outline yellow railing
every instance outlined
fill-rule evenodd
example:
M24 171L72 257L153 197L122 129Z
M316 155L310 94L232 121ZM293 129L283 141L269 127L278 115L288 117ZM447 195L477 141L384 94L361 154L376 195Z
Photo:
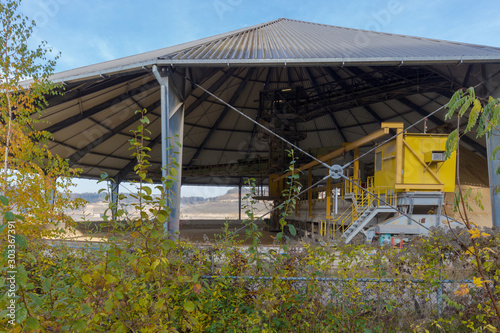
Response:
M350 208L346 209L336 218L330 219L332 200L327 201L326 210L327 221L320 221L320 234L322 235L339 233L343 236L345 231L357 220L359 216L363 215L370 206L376 207L388 205L397 206L397 194L392 187L374 187L374 177L368 177L366 181L362 183L360 179L356 179L352 176L349 181L344 181L344 184L338 184L341 190L339 199L344 200L348 194L350 199L352 199L353 203ZM323 199L328 196L332 196L332 190L336 190L337 186L332 185L327 192L328 187L317 187L301 195L298 200L309 200L311 205L312 198ZM376 197L361 188L365 188L376 196ZM327 227L328 223L332 223L329 231ZM311 211L311 206L308 210Z
M376 207L388 205L395 206L397 205L397 194L392 187L374 187L374 177L368 177L364 187L376 196L376 197L369 193L360 189L355 183L362 186L358 179L350 178L350 181L345 181L344 183L342 197L344 199L346 194L350 194L353 202L351 209L347 209L340 215L332 221L334 224L333 231L334 236L337 232L342 232L342 236L344 235L344 231L351 227L358 217L362 215L368 208L372 206Z
M371 207L374 200L373 196L370 195L364 191L361 191L359 195L356 195L353 199L353 204L351 205L351 209L346 209L340 216L332 220L335 224L334 231L335 236L336 231L342 229L342 237L344 234L345 230L352 226L359 216L363 215L369 207Z
M387 205L396 206L397 204L397 194L394 190L393 188L387 187L377 187L373 189L373 193L377 196L376 203L377 207L381 205Z

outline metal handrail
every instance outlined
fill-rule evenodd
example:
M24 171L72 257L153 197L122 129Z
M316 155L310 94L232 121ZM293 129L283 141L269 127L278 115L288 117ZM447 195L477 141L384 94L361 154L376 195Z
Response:
M360 207L361 205L362 209L360 212L357 207L353 204L351 211L352 217L351 216L351 221L348 225L346 229L345 227L342 234L344 237L344 234L345 230L350 228L354 223L357 219L357 218L358 217L354 218L354 214L355 212L357 216L361 216L362 215L371 207L374 200L374 197L370 195L364 195L364 191L361 195L362 199L360 202ZM342 221L343 226L345 221Z

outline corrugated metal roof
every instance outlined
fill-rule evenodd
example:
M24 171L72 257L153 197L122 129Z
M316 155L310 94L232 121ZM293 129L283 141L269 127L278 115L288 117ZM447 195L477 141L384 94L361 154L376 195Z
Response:
M216 39L210 42L187 48L179 52L174 52L159 58L177 60L250 59L340 59L373 58L425 58L448 57L452 58L461 57L498 57L500 53L500 48L489 47L414 37L360 30L286 19L281 19Z
M456 61L473 62L496 60L500 61L500 48L423 38L346 28L287 19L282 18L277 20L191 42L106 62L59 73L52 77L53 82L68 81L119 72L128 72L155 64L164 65L192 65L233 66L254 64L255 65L276 65L280 64L299 65L319 64L317 65L348 64L398 63L452 62Z

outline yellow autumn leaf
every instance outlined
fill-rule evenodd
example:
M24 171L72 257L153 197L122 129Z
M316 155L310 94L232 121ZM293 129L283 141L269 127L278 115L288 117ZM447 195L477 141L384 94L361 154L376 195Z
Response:
M489 251L493 253L493 254L497 254L497 252L496 252L490 248L487 247L483 249L486 251Z
M481 233L481 236L486 237L486 238L492 235L485 233Z
M498 332L497 328L493 327L493 326L489 324L484 327L484 328L493 333L494 333Z
M82 281L87 284L88 284L92 281L92 277L88 274L87 274L82 277Z
M153 263L152 262L151 267L153 270L160 264L160 260L159 259L155 259Z
M484 280L483 282L481 278L482 277L474 277L473 279L473 283L479 288L483 287Z
M469 289L466 284L461 284L459 288L454 292L455 295L460 296L464 296L468 294L469 293Z
M480 288L484 286L482 285L485 283L492 283L492 281L488 280L482 280L481 277L474 277L473 279L473 283L478 287Z
M476 229L472 229L468 230L469 234L470 234L472 239L479 238L481 233L480 232L479 230L475 228Z

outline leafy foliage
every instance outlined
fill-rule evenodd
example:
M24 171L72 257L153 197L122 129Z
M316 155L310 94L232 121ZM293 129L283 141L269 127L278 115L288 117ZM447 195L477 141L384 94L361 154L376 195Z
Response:
M474 284L479 288L484 288L489 296L489 304L485 307L480 307L484 312L486 316L496 316L500 321L500 308L498 300L499 289L494 284L499 280L500 270L495 270L490 280L486 277L491 273L493 264L491 260L491 254L495 254L495 260L498 259L497 253L489 247L484 245L484 240L492 236L488 233L482 232L474 222L469 220L468 213L472 211L468 201L471 196L471 189L464 191L460 185L459 171L457 168L457 178L458 188L455 197L454 210L460 213L470 239L470 245L466 247L463 241L464 253L472 257L471 262L476 268L478 276L474 277ZM448 111L445 118L450 119L457 111L458 115L458 124L460 124L460 118L470 109L467 125L463 132L464 134L476 128L478 138L487 135L493 135L495 131L499 132L500 110L500 99L495 99L491 97L486 100L476 96L474 88L470 87L466 90L459 90L452 97L447 105ZM457 158L460 159L459 150L459 127L450 134L446 143L445 156L449 157L453 151L457 151ZM466 285L462 285L456 294L463 296L468 295L470 290ZM489 158L494 159L500 150L499 147L495 147ZM480 199L477 195L474 199L477 205L483 209ZM479 322L485 324L483 317L478 315ZM473 328L474 324L470 322L469 328ZM461 240L457 234L456 239ZM500 168L495 172L500 173Z
M490 96L487 100L476 96L474 88L471 87L465 90L461 89L454 93L447 105L448 111L445 116L446 121L450 119L455 115L463 117L470 108L466 128L459 134L460 129L454 130L449 136L446 145L445 156L449 157L453 151L456 151L458 141L460 136L469 132L475 129L477 132L476 136L479 138L491 134L493 130L499 130L500 114L500 99L495 99ZM500 147L494 147L492 154L491 159L495 159L500 149ZM495 172L500 173L500 168Z
M41 235L47 236L56 233L58 228L72 221L64 216L64 209L74 209L83 203L78 200L70 200L68 190L72 183L71 179L78 171L70 168L68 162L51 153L48 148L48 143L52 137L50 133L36 129L38 122L36 114L40 113L46 104L46 97L59 92L61 86L50 83L49 78L53 71L57 57L50 59L50 51L44 41L34 49L30 48L34 23L18 12L20 0L9 0L0 4L0 19L2 23L2 29L0 33L0 65L2 70L0 76L0 156L2 163L0 174L0 190L4 196L11 198L10 205L6 206L7 210L22 212L26 223L18 224L17 233ZM51 221L61 222L56 227L49 230L42 226Z

